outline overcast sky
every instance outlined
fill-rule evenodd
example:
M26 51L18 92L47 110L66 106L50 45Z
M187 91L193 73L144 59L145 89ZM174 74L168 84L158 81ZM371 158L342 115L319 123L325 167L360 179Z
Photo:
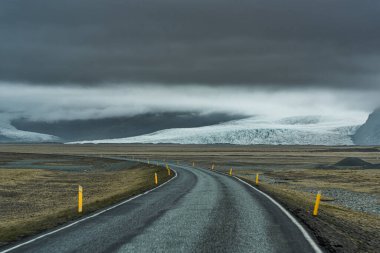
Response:
M259 101L265 104L266 111L272 113L268 101L277 104L272 108L304 113L287 98L292 97L298 107L304 106L311 111L328 105L315 105L314 101L327 102L331 110L338 108L369 111L378 105L380 93L380 0L375 0L158 0L23 0L0 0L0 90L1 94L0 110L9 114L48 119L88 117L93 118L112 116L129 115L154 111L221 111L253 115L260 111ZM345 93L353 100L346 101ZM310 98L315 106L309 107Z
M113 82L149 82L183 84L219 84L276 85L284 87L296 85L303 86L370 87L379 86L380 76L380 0L237 0L86 0L1 0L0 5L0 79L10 81L21 81L48 84L74 83L84 85L92 85Z

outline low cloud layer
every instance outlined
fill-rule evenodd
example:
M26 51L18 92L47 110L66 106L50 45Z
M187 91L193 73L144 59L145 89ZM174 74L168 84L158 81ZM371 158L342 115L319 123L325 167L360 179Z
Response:
M245 87L229 87L219 88L203 86L172 87L158 84L146 85L115 85L111 87L50 87L0 83L0 113L2 119L11 119L24 118L29 120L44 121L99 119L109 117L130 116L149 113L176 112L192 112L200 114L217 113L252 116L257 115L276 118L280 118L289 116L318 115L347 118L354 117L359 117L363 119L378 105L378 93L371 91L358 92L353 90L309 89L300 90L294 89L280 90L276 91Z
M232 1L222 0L141 0L137 1L77 0L1 0L0 5L0 80L36 84L62 86L72 85L105 87L112 83L162 83L178 86L195 84L213 86L238 84L253 87L273 87L277 89L292 87L321 87L328 88L371 89L379 87L380 75L380 2L375 0L277 0L273 1L251 0Z

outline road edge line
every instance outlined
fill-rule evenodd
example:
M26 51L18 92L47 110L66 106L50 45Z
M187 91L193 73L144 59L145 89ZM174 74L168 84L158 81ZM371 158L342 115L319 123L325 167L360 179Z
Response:
M250 184L239 178L235 176L232 176L236 179L253 189L264 196L268 199L279 208L282 212L286 214L286 215L296 226L301 232L310 245L314 250L317 253L323 253L322 249L321 249L315 241L306 230L297 220L294 216L279 203L274 199L266 193L258 189Z
M38 236L25 242L16 245L10 248L0 251L0 253L6 253L26 245L53 234L83 222L87 220L91 219L115 208L125 204L129 202L147 194L158 189L163 186L175 179L178 175L176 170L172 169L173 170L175 174L172 178L156 187L144 192L137 195L121 202L113 205L107 208L97 212L89 216L85 217L66 225L62 227L46 233Z
M264 192L258 189L252 185L243 180L236 176L231 176L235 179L248 186L264 196L268 199L280 209L296 226L300 231L306 240L310 245L316 253L324 253L324 252L306 230L297 220L290 212L274 199L271 196ZM213 172L229 177L232 177L227 174L219 171L213 171Z

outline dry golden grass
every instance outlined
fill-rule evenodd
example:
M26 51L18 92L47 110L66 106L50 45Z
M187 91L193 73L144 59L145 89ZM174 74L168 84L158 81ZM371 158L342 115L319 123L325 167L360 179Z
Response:
M321 189L332 188L342 189L357 192L361 192L375 194L380 194L380 169L362 170L355 170L351 169L343 170L319 170L312 169L308 170L301 170L281 171L269 173L267 174L280 178L286 178L289 182L290 185L302 187L314 186Z
M289 170L277 170L267 171L245 170L238 170L239 174L244 175L254 175L258 172L262 173L266 177L283 181L289 187L294 189L311 187L321 189L341 189L356 192L368 193L380 196L380 169L366 169L364 170L354 169L334 170L314 169L293 169Z
M313 162L328 164L334 163L346 157L359 157L367 161L375 163L380 163L380 147L337 147L315 146L276 146L258 145L248 146L226 145L176 145L164 144L160 145L138 144L120 144L78 145L44 144L18 144L4 144L0 146L0 152L38 153L49 154L67 154L114 155L128 155L137 158L164 158L174 160L176 159L189 161L193 160L206 163L210 163L214 161L223 164L231 162L240 162L250 164L309 164Z
M158 173L160 182L166 181L168 178L166 169L161 168L154 166L141 165L134 168L116 171L76 172L71 172L28 169L0 169L0 245L33 233L52 227L69 220L80 216L77 212L77 192L79 184L83 186L84 190L83 208L85 213L91 212L146 190L150 188L154 187L154 172Z

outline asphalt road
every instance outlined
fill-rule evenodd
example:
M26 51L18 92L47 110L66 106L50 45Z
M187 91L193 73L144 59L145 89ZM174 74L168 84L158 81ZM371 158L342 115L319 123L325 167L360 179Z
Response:
M41 235L29 238L10 247L17 247L9 252L44 252L48 253L61 252L210 252L309 252L318 252L292 220L277 206L267 198L250 187L231 177L206 170L172 165L177 172L177 177L173 180L159 188L112 209L68 227L63 227L57 232L47 235Z

